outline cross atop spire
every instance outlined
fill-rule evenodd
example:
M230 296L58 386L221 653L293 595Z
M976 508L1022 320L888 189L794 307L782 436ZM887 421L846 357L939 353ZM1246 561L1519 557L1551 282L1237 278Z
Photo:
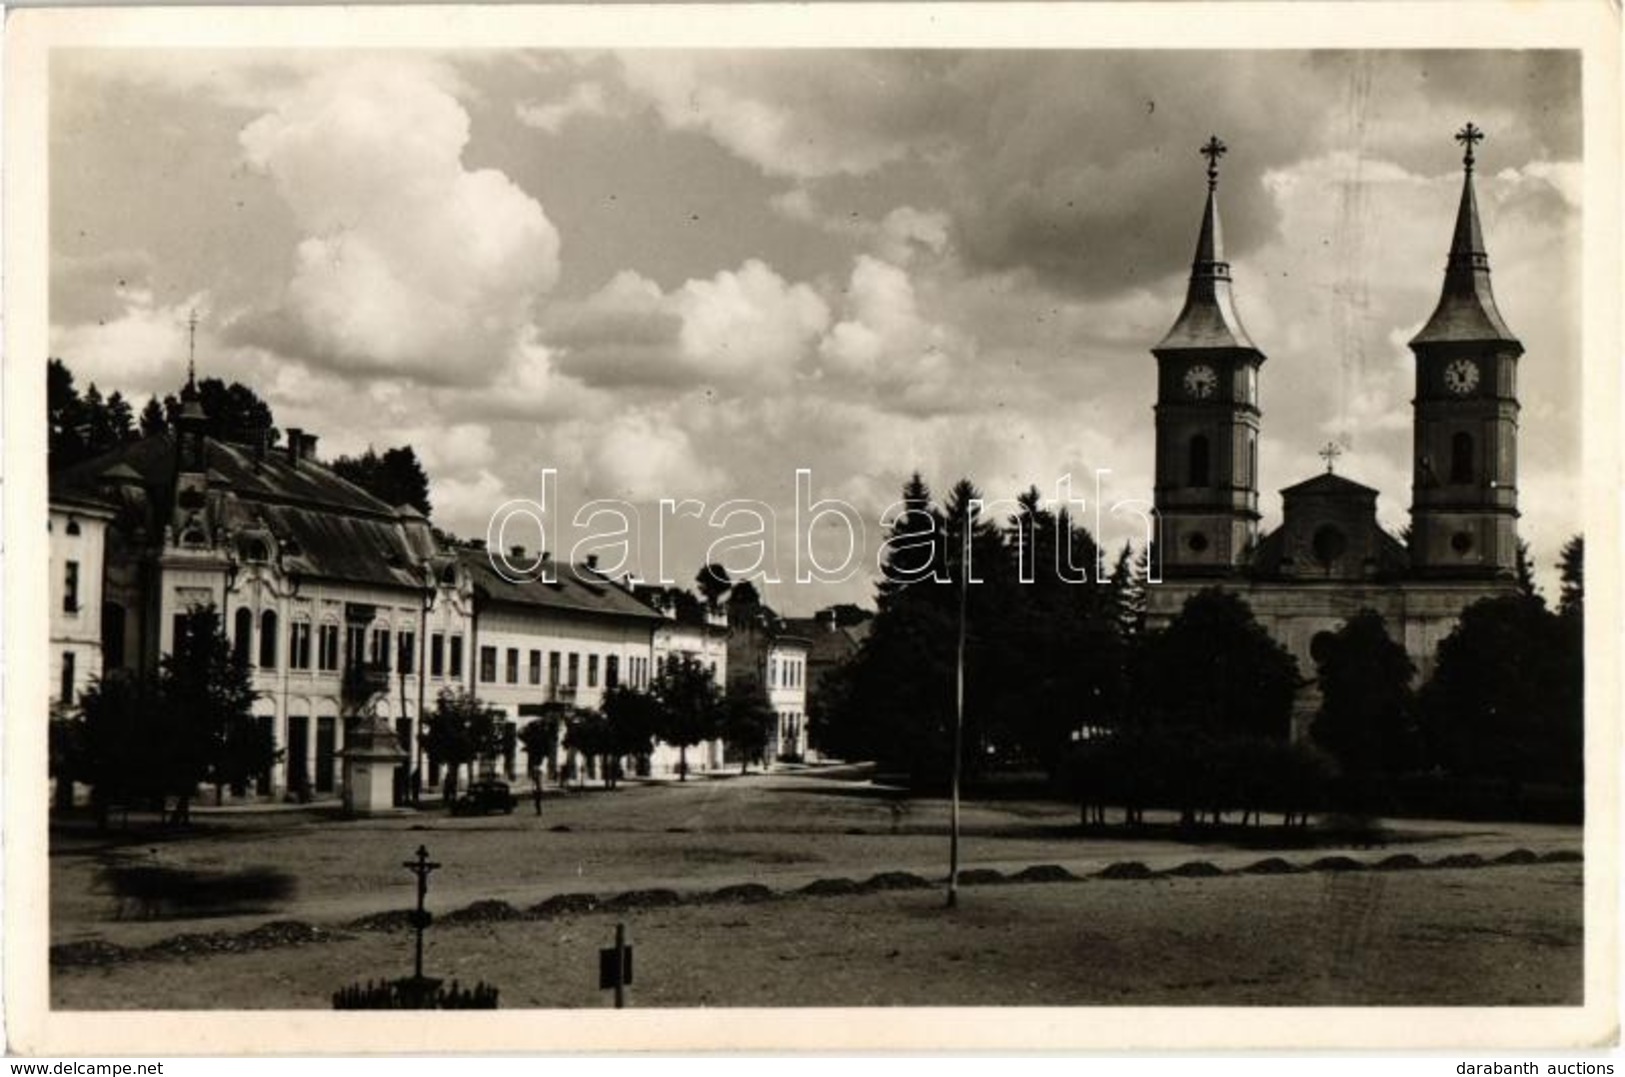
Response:
M1462 189L1440 299L1434 313L1412 343L1485 341L1517 342L1497 310L1490 283L1490 267L1478 211L1474 181L1475 151L1477 144L1485 139L1485 132L1469 121L1453 137L1464 146Z
M1207 173L1209 190L1215 189L1217 184L1218 164L1219 159L1228 152L1227 146L1215 135L1210 135L1209 140L1200 148L1199 153L1208 159Z
M1343 450L1335 442L1329 441L1317 454L1326 461L1326 473L1333 475L1335 460L1343 454Z
M1216 190L1219 160L1229 149L1219 137L1213 134L1198 150L1207 160L1207 191L1184 308L1173 326L1156 349L1223 348L1257 350L1245 331L1236 312L1231 294L1230 266L1225 259Z
M1455 140L1463 144L1465 151L1463 161L1465 170L1469 172L1473 170L1475 163L1474 149L1476 144L1484 140L1485 133L1470 121L1454 135Z

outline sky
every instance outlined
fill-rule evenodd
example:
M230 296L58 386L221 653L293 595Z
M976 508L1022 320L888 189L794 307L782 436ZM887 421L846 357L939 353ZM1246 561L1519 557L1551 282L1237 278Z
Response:
M1071 479L1091 521L1102 469L1099 536L1113 546L1136 534L1136 519L1111 505L1150 497L1155 344L1179 314L1205 192L1203 141L1223 138L1219 199L1239 314L1263 353L1260 467L1265 529L1280 521L1278 490L1324 469L1318 449L1339 443L1338 472L1380 490L1379 519L1395 531L1408 520L1414 359L1406 346L1436 302L1462 177L1455 131L1470 119L1489 134L1478 150L1478 195L1500 311L1527 349L1520 367L1520 527L1555 594L1551 563L1580 522L1580 63L1573 52L1354 52L730 50L396 52L131 50L55 52L50 75L50 345L78 379L142 402L185 381L188 312L198 311L197 372L253 385L281 425L317 433L322 458L411 443L428 469L436 524L477 537L506 502L545 499L545 537L523 516L510 517L503 544L582 553L615 517L575 520L605 498L633 506L638 531L624 547L599 542L601 564L687 584L707 554L758 580L782 613L871 598L883 514L916 469L938 494L968 475L991 501ZM765 558L746 540L752 503L766 522ZM852 506L811 519L821 498ZM864 527L851 560L847 519Z

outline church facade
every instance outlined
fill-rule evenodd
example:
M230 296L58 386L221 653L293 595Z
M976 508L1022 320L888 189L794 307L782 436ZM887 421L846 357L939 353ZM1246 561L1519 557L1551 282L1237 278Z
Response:
M1496 309L1474 187L1474 146L1484 135L1470 123L1455 137L1466 146L1462 191L1439 301L1427 323L1409 344L1416 360L1413 418L1411 525L1405 541L1382 529L1375 513L1378 491L1333 472L1335 446L1327 446L1327 471L1282 489L1282 524L1269 533L1260 533L1258 441L1265 431L1258 390L1266 355L1249 336L1238 315L1223 246L1217 198L1218 161L1226 149L1216 137L1207 143L1207 196L1185 304L1174 325L1152 352L1158 364L1154 501L1161 582L1148 587L1148 625L1165 626L1198 590L1218 586L1242 596L1262 624L1294 655L1304 676L1314 675L1316 641L1365 608L1377 611L1425 678L1431 673L1438 645L1453 630L1462 611L1476 601L1516 591L1517 529L1516 445L1518 430L1517 367L1522 348ZM1300 694L1292 734L1300 736L1319 703L1313 686Z

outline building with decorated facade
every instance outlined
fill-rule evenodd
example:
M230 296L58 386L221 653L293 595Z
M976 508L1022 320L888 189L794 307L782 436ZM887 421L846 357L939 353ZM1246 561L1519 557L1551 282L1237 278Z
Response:
M73 714L86 688L110 670L153 673L194 610L217 609L229 643L251 672L256 715L281 751L279 760L246 796L297 799L343 797L358 809L398 803L412 790L435 790L446 776L419 744L423 721L445 689L471 692L513 727L549 712L566 720L573 710L598 707L606 690L619 683L648 688L660 654L691 649L710 657L720 685L726 669L726 629L707 624L695 634L588 564L545 563L546 572L516 583L496 573L485 551L448 542L415 507L388 505L320 463L313 434L290 429L284 447L240 444L211 436L192 378L170 427L53 473L50 479L52 713ZM361 758L391 759L384 782L371 777L365 805L355 803ZM517 761L508 753L482 766L513 778ZM721 745L690 759L690 766L721 765ZM557 776L563 750L547 766Z

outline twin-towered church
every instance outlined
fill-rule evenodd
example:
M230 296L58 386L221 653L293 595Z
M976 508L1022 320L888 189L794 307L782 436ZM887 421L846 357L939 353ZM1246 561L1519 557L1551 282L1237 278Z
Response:
M1282 490L1283 523L1260 535L1258 441L1263 426L1258 390L1265 356L1239 319L1223 249L1217 198L1218 160L1226 148L1216 137L1207 142L1207 196L1185 303L1172 328L1152 350L1158 364L1154 501L1160 517L1159 554L1163 583L1148 588L1150 622L1163 625L1200 589L1217 585L1242 595L1260 621L1295 655L1304 676L1314 675L1313 641L1365 607L1379 612L1424 676L1430 674L1439 642L1452 631L1462 610L1477 600L1515 591L1517 556L1517 363L1523 349L1496 309L1474 188L1474 147L1484 134L1470 123L1455 137L1465 145L1463 188L1438 305L1410 345L1415 357L1411 526L1406 542L1390 535L1376 521L1377 491L1333 473L1328 452L1328 470ZM1307 695L1300 702L1300 723L1316 701Z

